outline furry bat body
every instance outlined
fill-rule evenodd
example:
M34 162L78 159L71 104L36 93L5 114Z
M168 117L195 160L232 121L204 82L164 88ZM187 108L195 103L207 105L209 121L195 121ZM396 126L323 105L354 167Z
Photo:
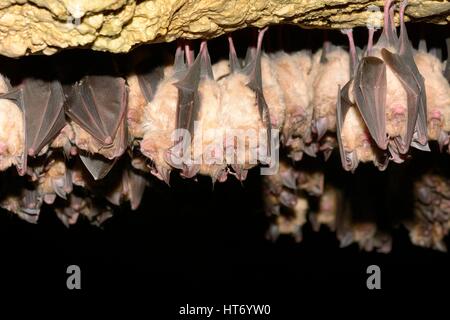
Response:
M439 59L439 58L430 53L420 50L414 54L414 59L421 74L425 76L424 82L425 86L428 114L428 139L438 141L441 151L444 146L448 145L449 139L448 134L450 131L450 84L445 78L443 71L444 70L443 65Z
M283 94L286 111L285 121L282 134L285 145L291 150L289 156L296 161L301 160L304 152L314 156L316 151L307 149L305 144L310 141L311 135L310 129L313 112L310 106L311 97L311 91L308 80L305 76L309 71L303 70L309 66L308 62L301 64L298 63L298 57L294 57L284 52L280 52L273 55L273 60L279 84ZM308 61L306 53L304 57Z

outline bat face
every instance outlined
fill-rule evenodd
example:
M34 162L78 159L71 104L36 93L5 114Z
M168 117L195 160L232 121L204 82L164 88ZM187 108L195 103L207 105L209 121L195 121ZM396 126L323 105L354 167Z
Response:
M72 191L72 187L71 174L69 173L65 163L64 158L60 157L56 157L47 162L42 173L40 174L38 184L38 189L43 198L43 201L48 204L53 204L57 196L66 199L67 195Z

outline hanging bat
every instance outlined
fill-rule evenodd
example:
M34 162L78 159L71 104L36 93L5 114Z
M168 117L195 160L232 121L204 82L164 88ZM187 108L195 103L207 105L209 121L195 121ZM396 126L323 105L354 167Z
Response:
M439 58L430 53L427 52L426 43L422 41L422 45L417 53L413 57L421 75L426 75L424 80L428 113L428 139L438 141L441 150L449 143L450 121L450 115L448 106L450 105L450 85L442 72L443 66Z
M363 57L358 65L354 82L354 95L357 106L371 135L381 150L388 149L394 162L402 162L405 154L408 152L410 145L423 150L428 150L426 131L426 107L425 90L422 77L418 71L412 55L412 50L404 22L404 12L408 1L402 1L400 15L401 24L399 38L392 26L390 11L392 0L386 0L384 12L385 23L383 33L378 41L371 49L367 56ZM374 76L366 72L375 72Z
M63 156L51 153L46 160L41 173L39 174L37 190L41 194L43 201L47 204L53 204L57 196L63 199L66 199L68 194L72 191L72 179L70 171L67 167Z
M26 178L17 176L14 172L9 171L2 174L3 182L0 186L0 192L1 196L0 201L0 207L16 214L22 219L30 223L37 223L42 203L42 199L32 183L28 182Z
M283 128L286 115L286 106L284 98L284 95L279 82L275 66L270 56L265 53L261 55L261 66L262 86L264 97L266 100L267 105L270 112L270 120L272 128L280 130Z
M270 157L271 152L270 147L271 130L270 117L270 113L264 97L261 73L261 69L262 41L267 28L259 31L256 48L256 50L249 49L244 67L241 67L231 36L229 37L230 51L230 63L231 73L220 81L222 100L221 106L223 117L222 121L226 136L225 147L227 162L234 170L233 174L241 181L245 180L248 170L257 165L258 160L264 162L263 157ZM257 136L262 132L267 136L266 141L261 141L256 137L247 139L248 132L253 133ZM267 146L265 154L257 153L263 143ZM244 135L238 133L244 133Z
M296 161L302 160L303 152L307 152L310 156L315 156L315 150L308 150L305 145L305 140L309 140L312 115L312 108L310 107L311 95L311 90L308 80L304 75L309 72L304 70L308 65L308 62L302 64L298 64L298 57L294 57L284 52L278 52L273 55L273 62L276 72L279 84L284 97L286 112L285 121L282 133L282 138L285 145L289 147L290 152L289 157ZM308 54L303 57L308 61Z
M69 194L66 201L57 203L55 207L55 212L57 216L61 221L67 228L71 225L73 225L77 222L81 212L86 209L87 203L87 198L78 196L74 194Z
M314 212L309 215L309 220L311 224L314 231L317 232L320 230L320 225L325 225L332 231L336 231L336 218L339 213L341 209L342 203L342 195L341 191L337 188L331 185L327 185L319 199L318 211Z
M116 185L112 184L106 185L102 192L107 200L111 203L117 206L120 206L124 200L130 202L131 208L132 210L136 210L139 206L141 202L145 189L148 183L146 178L131 167L125 167L117 178L118 182Z
M144 133L143 132L142 123L145 106L152 100L158 84L164 77L164 66L148 66L147 60L140 61L139 58L137 63L133 63L133 69L131 74L127 78L127 82L129 90L128 99L128 108L127 115L128 127L130 135L135 138L142 138ZM152 56L152 60L156 58ZM136 58L134 54L132 57Z
M8 112L7 118L9 123L2 127L3 130L9 130L11 131L3 133L8 135L8 139L0 144L0 148L4 154L2 157L1 167L5 167L15 163L20 175L24 175L27 171L27 158L37 156L59 133L66 123L63 110L64 97L61 85L58 80L54 79L49 80L36 78L28 75L20 84L4 93L0 96L1 106L1 110ZM20 118L16 108L7 101L13 102L20 110L21 117ZM14 124L9 120L14 118Z
M174 145L172 135L176 128L177 122L177 108L179 97L179 93L175 83L181 79L186 75L186 66L184 58L185 54L181 45L178 45L175 57L174 66L166 72L163 80L156 86L156 90L151 101L146 106L144 112L143 130L144 134L141 144L141 152L146 156L151 159L153 163L151 173L168 184L170 179L170 173L173 168L166 160L168 150ZM189 58L190 54L186 53Z
M336 104L337 96L336 94L338 86L343 87L350 79L350 59L349 55L346 51L339 47L334 46L326 41L322 49L314 55L310 78L312 91L312 98L311 102L313 110L313 131L316 135L315 140L320 141L327 131L336 132Z

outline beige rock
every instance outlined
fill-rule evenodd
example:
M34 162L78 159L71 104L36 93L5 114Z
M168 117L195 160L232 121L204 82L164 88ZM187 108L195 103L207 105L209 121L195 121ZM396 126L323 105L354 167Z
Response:
M0 0L0 54L12 57L16 57L34 53L52 54L63 48L82 46L96 50L116 52L126 52L139 43L169 42L181 37L190 39L199 38L212 38L231 31L251 26L261 27L269 24L282 23L296 24L308 28L345 28L379 22L382 13L375 8L368 9L370 5L382 6L383 1L355 0L253 0L84 0ZM411 0L406 13L409 19L426 18L431 22L445 24L450 22L450 2L445 0Z

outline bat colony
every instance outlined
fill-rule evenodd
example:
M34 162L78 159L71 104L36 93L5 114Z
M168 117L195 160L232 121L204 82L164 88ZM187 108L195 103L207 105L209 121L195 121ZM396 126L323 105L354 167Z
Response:
M300 161L305 154L313 158L321 154L326 160L337 147L344 170L354 172L360 162L370 162L383 171L389 162L402 163L409 157L412 148L430 152L429 141L436 141L440 149L449 151L450 115L450 63L444 62L422 42L417 51L410 43L404 21L405 0L397 8L391 0L385 0L383 29L377 42L373 43L374 29L369 29L369 40L364 50L355 47L352 30L343 30L349 41L349 52L326 41L322 49L312 55L309 51L264 53L262 47L265 29L259 31L254 44L248 48L245 59L238 58L232 37L228 35L229 59L211 64L206 41L202 41L196 58L191 43L179 41L172 65L145 68L145 57L134 60L131 72L124 77L113 60L104 59L72 65L52 73L52 67L42 63L49 79L27 76L15 84L5 76L0 77L0 169L3 180L11 183L2 186L0 205L30 222L36 222L42 203L53 204L58 217L67 225L75 223L80 214L99 224L112 214L113 206L129 201L132 209L138 208L150 174L169 184L171 173L176 172L187 179L200 175L210 176L213 182L224 182L230 174L243 182L250 168L266 163L260 153L264 146L270 155L271 130L279 130L282 147L291 163ZM282 160L278 175L264 177L264 196L268 213L275 218L268 235L272 239L283 233L293 234L297 240L301 240L301 227L307 220L308 196L318 197L318 211L308 218L316 230L323 224L335 229L343 246L357 241L363 249L390 251L390 237L371 223L350 223L350 219L336 218L342 198L338 189L324 182L323 173L301 171ZM432 204L438 203L447 209L449 181L431 173L417 182L417 221L408 226L414 243L443 250L442 239L450 226L448 218L435 218ZM233 130L264 134L254 141L243 138L243 154L238 154L237 137L228 138L227 133ZM399 33L394 23L396 7L400 17ZM287 208L290 213L286 215L279 208ZM179 129L183 136L173 136Z

